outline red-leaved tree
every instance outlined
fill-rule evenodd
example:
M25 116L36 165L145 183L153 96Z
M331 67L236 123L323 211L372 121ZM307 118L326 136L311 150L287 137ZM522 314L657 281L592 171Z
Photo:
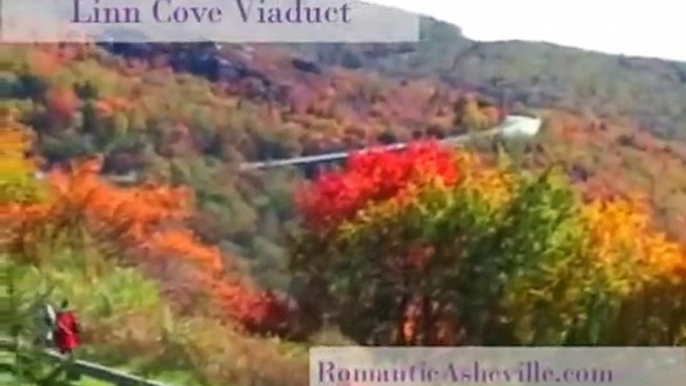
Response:
M351 156L344 171L325 173L319 177L316 184L300 191L296 196L296 203L309 228L324 230L349 218L368 204L383 201L404 193L413 186L421 185L432 180L438 180L447 185L456 184L460 179L460 174L456 168L451 153L434 142L411 144L407 151L399 152L377 151L358 153Z

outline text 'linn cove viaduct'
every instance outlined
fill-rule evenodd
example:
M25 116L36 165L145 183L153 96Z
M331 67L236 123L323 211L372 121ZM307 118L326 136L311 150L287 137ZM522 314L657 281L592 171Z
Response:
M187 1L161 0L150 1L143 5L133 5L129 2L125 5L119 5L107 4L107 0L71 0L72 4L70 23L75 24L139 24L153 22L163 24L218 24L226 21L231 14L238 14L242 23L277 24L331 24L340 23L347 24L351 22L352 10L351 4L347 2L339 5L314 5L304 6L301 0L293 0L291 4L269 5L263 0L248 0L214 1L207 5L193 5Z

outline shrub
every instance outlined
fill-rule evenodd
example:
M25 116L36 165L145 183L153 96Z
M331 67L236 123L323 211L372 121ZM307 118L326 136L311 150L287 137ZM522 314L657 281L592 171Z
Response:
M456 344L485 345L674 343L684 323L683 312L683 290L685 251L651 229L647 221L649 216L626 200L583 205L563 176L551 171L531 176L486 166L467 152L455 155L428 145L423 153L362 155L350 162L343 171L320 178L302 193L299 202L307 227L296 241L291 267L304 284L319 317L332 316L346 334L363 344ZM444 165L430 170L418 184L409 171L422 170L427 163ZM637 310L634 298L650 293L652 307ZM673 295L657 295L654 288L667 285ZM642 335L631 334L627 325L640 330ZM623 335L616 327L624 324Z

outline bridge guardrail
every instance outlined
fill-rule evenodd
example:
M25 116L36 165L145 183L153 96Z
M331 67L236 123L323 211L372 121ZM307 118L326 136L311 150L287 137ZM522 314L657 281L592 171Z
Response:
M360 153L380 151L395 151L405 149L410 143L397 143L389 145L363 149L306 156L250 162L244 162L239 164L239 171L245 171L256 170L274 167L299 165L312 164L344 160L354 153ZM528 136L532 136L536 134L541 126L541 122L540 118L531 118L520 116L511 116L509 119L492 129L480 132L453 136L439 140L438 143L447 146L453 146L457 144L464 143L475 139L491 137L501 134L508 136L523 135ZM135 183L137 180L137 174L133 173L125 176L109 176L107 178L114 182L129 183ZM37 172L36 177L40 179L45 177L42 172Z
M354 153L360 153L380 151L395 151L404 149L410 144L406 143L398 143L390 145L364 149L308 156L252 162L245 162L240 164L239 170L244 171L262 169L272 167L298 165L344 160ZM497 128L477 133L467 134L449 137L442 139L437 143L448 146L466 142L472 139L482 138L492 136L502 132L502 128L498 127Z

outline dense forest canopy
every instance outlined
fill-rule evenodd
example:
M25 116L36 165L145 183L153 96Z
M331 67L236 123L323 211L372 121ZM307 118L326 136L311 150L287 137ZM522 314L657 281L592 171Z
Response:
M218 45L214 44L54 44L2 46L0 153L0 255L13 266L15 317L24 321L36 297L71 298L84 319L85 358L178 383L206 385L303 385L307 376L307 348L316 344L453 345L684 345L686 334L686 64L649 59L619 57L536 43L479 43L465 39L458 28L425 19L423 41L413 44ZM241 172L240 162L316 154L400 142L412 142L407 151L358 154L337 165ZM490 130L512 112L534 113L544 119L540 133L532 138L494 137L449 148L436 145L435 139Z
M463 36L459 28L430 19L423 19L422 41L416 44L382 45L350 45L344 44L302 45L297 48L313 60L332 65L376 71L398 78L421 76L438 79L457 87L469 87L508 103L519 102L528 106L571 108L581 112L589 111L601 116L627 119L652 132L668 138L686 139L686 62L672 62L658 59L617 56L557 46L552 44L514 41L487 43L472 41Z

